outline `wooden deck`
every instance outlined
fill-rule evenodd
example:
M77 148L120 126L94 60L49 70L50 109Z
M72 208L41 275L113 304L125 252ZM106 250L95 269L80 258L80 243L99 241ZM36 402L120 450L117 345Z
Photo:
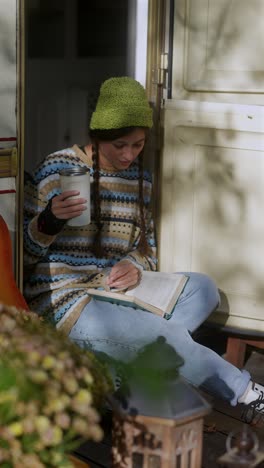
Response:
M243 425L241 418L242 407L240 406L233 408L229 405L221 401L213 400L207 395L203 394L212 405L213 409L205 419L204 423L203 444L203 457L202 468L213 468L217 467L217 459L226 452L226 438L231 431L241 430ZM105 433L105 437L102 443L98 444L88 442L80 447L76 453L80 460L87 463L90 468L111 468L111 422L109 419L104 422ZM257 382L264 383L264 352L252 348L248 354L248 358L245 366L251 373L253 377ZM255 425L251 425L259 440L260 446L260 450L264 451L264 421ZM264 468L264 462L257 467Z

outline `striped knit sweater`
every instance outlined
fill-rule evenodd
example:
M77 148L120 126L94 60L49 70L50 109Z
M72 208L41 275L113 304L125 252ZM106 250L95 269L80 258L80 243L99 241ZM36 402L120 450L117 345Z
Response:
M87 292L87 288L94 285L93 280L95 274L123 259L128 259L145 270L156 270L156 251L153 224L150 212L151 178L148 172L144 171L143 191L146 210L145 214L148 243L151 249L151 256L143 256L138 252L137 247L140 235L138 195L138 183L139 171L136 161L128 169L117 172L108 172L100 171L100 183L101 217L103 224L101 240L103 249L105 253L102 258L96 258L90 249L97 229L93 217L93 197L91 197L91 222L88 226L80 227L70 227L66 223L58 235L49 235L39 232L37 226L38 217L53 196L61 193L59 174L61 169L77 166L90 168L91 184L91 193L93 193L93 175L92 160L75 144L73 147L51 154L42 162L33 175L33 180L26 183L25 190L24 242L25 278L24 293L30 308L54 323L59 328L69 331L78 318L83 308L90 300Z

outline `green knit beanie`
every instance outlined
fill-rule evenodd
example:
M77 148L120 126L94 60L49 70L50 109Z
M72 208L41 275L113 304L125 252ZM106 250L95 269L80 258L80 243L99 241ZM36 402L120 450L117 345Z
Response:
M90 125L90 130L106 130L123 128L128 127L144 127L151 128L153 124L152 115L152 110L148 102L144 87L137 81L130 77L115 77L107 80L101 85L100 92L95 110L92 115Z

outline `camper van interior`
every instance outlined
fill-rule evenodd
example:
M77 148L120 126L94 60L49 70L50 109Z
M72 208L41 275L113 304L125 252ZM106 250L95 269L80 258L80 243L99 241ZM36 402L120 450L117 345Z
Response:
M25 44L25 170L29 172L49 153L76 143L82 144L86 141L89 119L102 81L111 76L130 75L135 77L136 47L136 31L138 27L137 18L142 22L140 40L140 72L143 80L146 67L146 56L144 56L144 45L147 26L147 11L145 6L148 2L124 0L88 2L84 0L25 0L26 39Z

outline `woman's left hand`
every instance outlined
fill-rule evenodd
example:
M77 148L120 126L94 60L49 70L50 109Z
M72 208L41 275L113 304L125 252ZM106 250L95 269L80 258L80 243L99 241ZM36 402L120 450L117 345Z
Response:
M141 274L140 270L130 261L125 260L117 263L111 270L109 275L107 279L107 285L111 288L123 289L127 289L135 286L139 283Z

